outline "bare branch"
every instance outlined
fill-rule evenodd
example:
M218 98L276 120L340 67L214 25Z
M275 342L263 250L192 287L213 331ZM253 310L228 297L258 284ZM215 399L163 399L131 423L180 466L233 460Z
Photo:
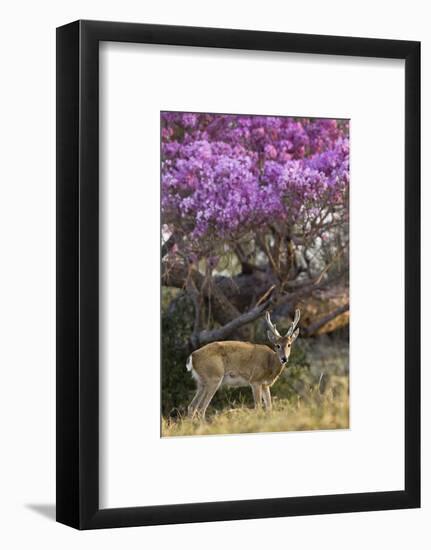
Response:
M176 243L176 239L173 233L166 241L162 244L161 253L162 258L169 252Z
M276 286L274 283L261 297L257 302L256 305L257 306L269 299L273 295L274 289L275 291Z
M311 335L316 332L322 327L330 321L349 310L349 302L337 308L328 314L318 320L302 331L307 335Z
M199 345L204 345L214 341L223 340L245 324L255 321L271 305L271 300L269 300L257 306L228 323L222 327L212 330L201 332L198 337Z
M188 284L189 279L193 282L194 286L205 299L211 299L211 303L212 311L214 315L220 323L224 324L236 318L240 312L217 284L211 285L205 284L205 278L197 269L188 269L184 266L179 264L169 267L164 263L162 263L162 284L179 288L185 288Z
M240 243L233 243L232 247L241 265L241 269L243 274L250 274L259 269L262 270L260 268L249 261L249 257L244 251Z
M200 329L201 323L201 310L200 297L199 293L193 283L191 279L189 279L186 286L188 295L189 295L192 301L194 306L195 314L193 330L191 337L191 341L195 342Z

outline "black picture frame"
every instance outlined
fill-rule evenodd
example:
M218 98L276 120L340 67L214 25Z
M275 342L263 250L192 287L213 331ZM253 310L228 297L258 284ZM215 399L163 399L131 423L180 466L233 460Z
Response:
M57 394L57 521L79 529L86 529L163 524L411 508L420 507L420 42L207 28L201 28L91 21L77 21L57 29L57 346L56 390ZM397 491L282 498L107 509L99 509L99 264L99 45L101 41L126 42L236 49L401 59L405 61L405 489Z

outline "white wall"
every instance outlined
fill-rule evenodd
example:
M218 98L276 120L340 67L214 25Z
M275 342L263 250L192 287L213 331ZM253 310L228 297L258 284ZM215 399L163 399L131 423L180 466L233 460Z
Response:
M79 18L223 27L423 40L423 151L430 151L431 140L426 129L431 122L430 104L426 101L431 95L431 40L425 2L363 1L355 4L342 1L277 2L273 0L238 2L223 0L212 2L171 0L155 2L102 0L65 2L10 2L2 9L0 111L1 144L0 179L0 242L2 258L0 274L0 361L2 376L0 387L1 448L0 457L0 515L2 522L0 541L8 549L36 546L67 549L79 547L126 548L182 548L197 546L211 548L241 544L251 549L268 545L281 547L322 548L404 547L425 548L430 538L428 525L431 519L431 482L429 468L431 454L430 403L423 399L423 509L417 510L145 528L79 533L51 521L55 491L55 418L54 258L55 108L55 27ZM430 204L430 168L423 156L424 205ZM423 396L431 383L431 375L427 367L431 355L425 350L423 361ZM430 262L424 257L424 280L430 279ZM424 242L431 230L431 219L424 219ZM424 315L424 335L430 330L429 316ZM431 293L424 287L424 311ZM274 474L273 483L283 474Z

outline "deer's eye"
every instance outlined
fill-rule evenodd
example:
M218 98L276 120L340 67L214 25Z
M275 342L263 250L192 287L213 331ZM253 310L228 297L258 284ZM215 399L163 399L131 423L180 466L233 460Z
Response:
M280 344L276 344L276 348L279 349L281 348L281 345Z

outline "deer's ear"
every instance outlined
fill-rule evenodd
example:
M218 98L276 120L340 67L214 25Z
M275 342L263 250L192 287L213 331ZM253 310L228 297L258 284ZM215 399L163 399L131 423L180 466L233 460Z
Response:
M297 328L294 332L292 336L291 341L293 343L295 341L299 334L299 328Z
M276 340L276 339L272 332L268 330L267 332L267 336L269 340L272 344L275 344Z

